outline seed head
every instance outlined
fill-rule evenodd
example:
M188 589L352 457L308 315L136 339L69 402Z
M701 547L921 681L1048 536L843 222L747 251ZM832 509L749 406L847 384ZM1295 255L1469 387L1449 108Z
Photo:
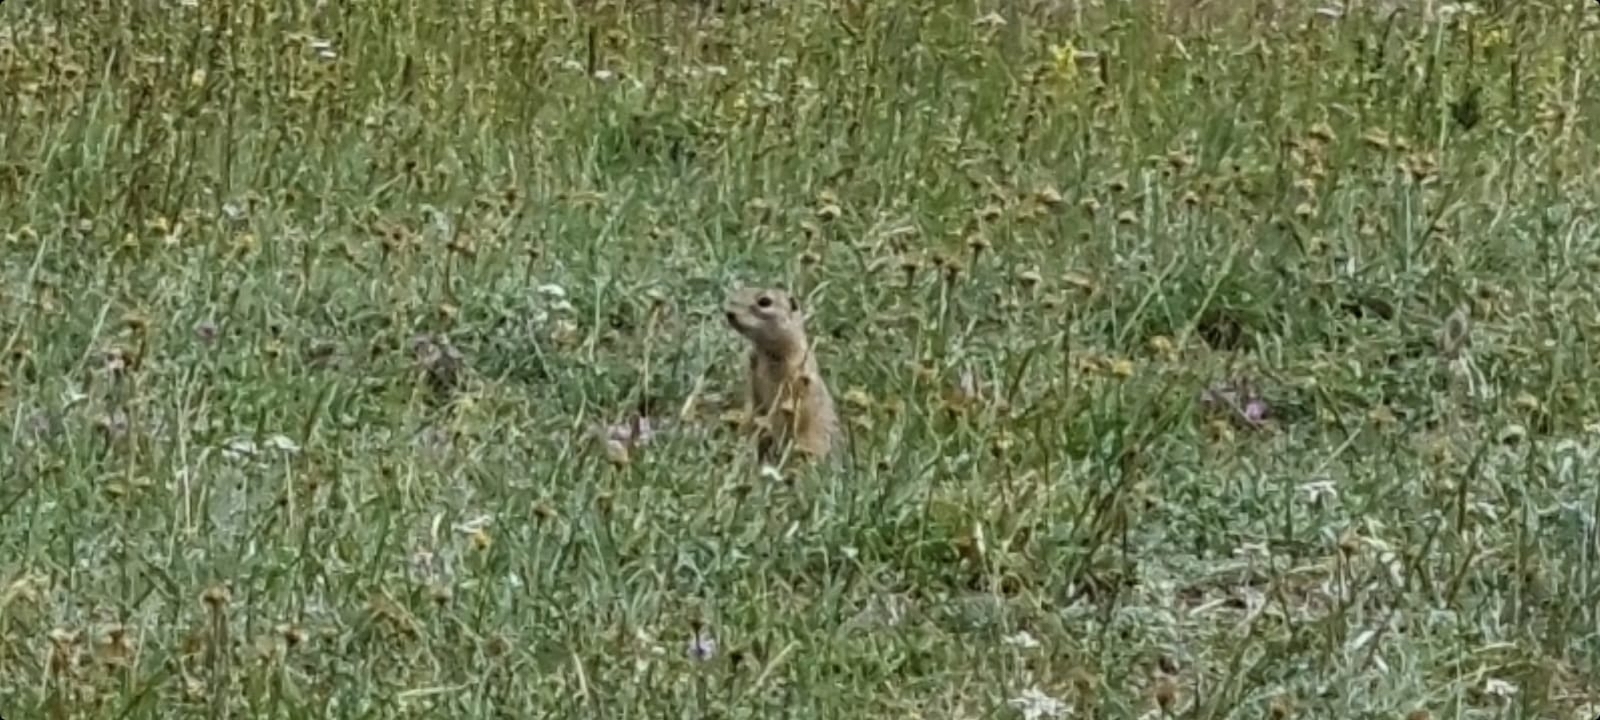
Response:
M306 642L307 638L307 634L303 629L296 625L284 623L279 625L276 629L278 633L284 640L286 645L290 648L298 647Z
M216 584L205 590L201 597L202 602L214 611L228 604L231 600L231 591L226 584Z
M1287 720L1292 714L1293 710L1293 706L1291 701L1286 694L1279 694L1272 699L1269 705L1269 716L1270 720Z

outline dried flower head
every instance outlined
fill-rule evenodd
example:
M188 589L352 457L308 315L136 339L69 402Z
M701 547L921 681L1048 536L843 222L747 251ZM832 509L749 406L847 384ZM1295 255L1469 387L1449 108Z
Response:
M201 597L202 602L214 611L228 604L231 600L231 590L225 583L211 586L204 591Z

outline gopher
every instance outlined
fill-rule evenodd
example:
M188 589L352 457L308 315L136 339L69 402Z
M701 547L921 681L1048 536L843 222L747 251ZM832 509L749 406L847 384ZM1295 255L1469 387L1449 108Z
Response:
M728 324L750 342L746 411L758 429L758 455L762 462L771 463L791 447L814 461L829 457L839 443L839 424L832 396L821 374L804 326L805 319L797 299L780 288L743 288L732 293L723 305Z

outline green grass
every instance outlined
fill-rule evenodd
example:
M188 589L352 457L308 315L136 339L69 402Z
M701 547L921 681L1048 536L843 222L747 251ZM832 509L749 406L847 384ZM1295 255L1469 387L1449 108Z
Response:
M10 717L411 717L1006 718L1031 687L1093 718L1210 718L1591 718L1600 704L1600 347L1596 10L1581 2L1495 3L1448 21L1355 8L1336 21L1299 2L1258 15L1143 3L1013 9L955 3L788 2L720 15L691 2L573 7L554 2L82 3L17 1L0 6L0 473L0 714ZM721 295L736 284L784 285L800 294L852 437L845 470L795 469L783 483L766 479L720 414L738 392L739 341L717 315ZM614 464L593 433L642 409L666 428ZM1201 398L1231 382L1269 408L1259 428ZM697 630L717 643L704 662L685 654Z

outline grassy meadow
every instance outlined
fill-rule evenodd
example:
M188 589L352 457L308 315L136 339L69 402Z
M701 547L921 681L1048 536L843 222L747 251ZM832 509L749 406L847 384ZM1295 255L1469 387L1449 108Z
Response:
M1587 2L1379 3L783 1L712 4L471 0L15 2L0 5L0 709L5 718L1408 718L1593 718L1600 709L1600 243L1595 212L1600 195L1600 11ZM850 433L842 467L762 469L736 428L744 348L719 314L724 293L747 283L794 290Z

